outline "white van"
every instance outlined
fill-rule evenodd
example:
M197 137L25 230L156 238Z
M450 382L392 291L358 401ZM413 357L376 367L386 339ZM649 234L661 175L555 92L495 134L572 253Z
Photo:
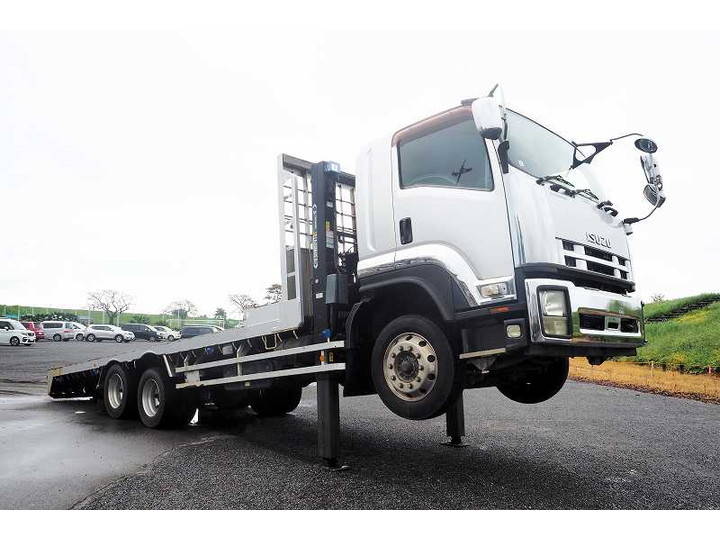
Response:
M65 321L44 321L41 323L44 331L46 339L58 342L61 341L69 341L75 339L80 330L76 327L76 323Z
M36 341L35 333L26 329L20 322L12 319L0 319L0 344L6 344L14 346L18 346L21 344L29 346Z

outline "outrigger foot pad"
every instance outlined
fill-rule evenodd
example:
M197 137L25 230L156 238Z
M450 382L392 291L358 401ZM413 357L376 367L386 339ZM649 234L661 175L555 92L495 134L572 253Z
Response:
M338 459L334 458L327 458L323 460L328 469L334 472L345 471L343 470L348 470L351 468L347 465L339 463Z
M440 443L442 444L442 445L451 447L460 448L469 446L469 444L464 442L463 441L461 437L453 437L448 441Z

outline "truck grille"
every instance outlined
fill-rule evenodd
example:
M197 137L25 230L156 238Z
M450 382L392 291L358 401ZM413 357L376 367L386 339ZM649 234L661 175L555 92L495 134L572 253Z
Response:
M622 256L610 252L568 240L558 239L560 242L565 265L571 267L589 271L626 280L632 280L632 273L629 260Z

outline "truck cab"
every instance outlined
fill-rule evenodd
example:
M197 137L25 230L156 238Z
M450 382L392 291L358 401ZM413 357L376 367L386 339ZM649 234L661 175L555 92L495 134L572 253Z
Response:
M520 113L506 109L492 99L470 100L371 143L358 157L356 184L359 294L368 301L368 315L377 327L409 312L426 316L448 335L450 348L465 362L462 387L495 386L516 402L539 402L558 392L567 375L569 356L585 356L595 365L612 356L632 356L644 342L641 299L636 295L628 238L633 220L624 219L603 195L602 184L594 177L591 163L594 155L613 142L578 146ZM417 383L398 376L391 356L381 363L392 394L386 404L397 410L417 400ZM416 374L421 364L416 359L408 373Z

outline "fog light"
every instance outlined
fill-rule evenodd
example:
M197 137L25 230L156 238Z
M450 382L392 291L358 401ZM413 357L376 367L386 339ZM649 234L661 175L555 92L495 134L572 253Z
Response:
M542 320L544 332L546 335L557 336L567 336L569 335L567 318L563 317L547 316L543 316Z
M522 330L520 325L516 324L510 324L512 325L507 325L506 330L506 334L508 338L515 339L522 337Z

